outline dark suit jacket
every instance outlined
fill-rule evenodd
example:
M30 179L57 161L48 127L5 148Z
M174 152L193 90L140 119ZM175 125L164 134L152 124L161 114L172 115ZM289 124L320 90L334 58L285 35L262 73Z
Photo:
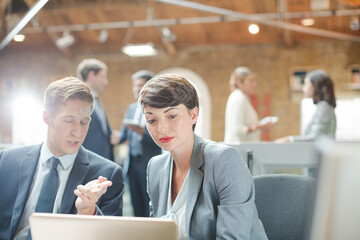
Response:
M0 187L1 191L0 204L0 239L2 240L14 238L20 220L23 213L38 162L40 154L41 145L23 147L5 150L0 152ZM79 184L85 184L101 175L111 180L113 184L99 200L96 204L105 215L122 215L123 177L121 167L81 147L76 158L66 186L61 204L59 213L74 214L78 214L75 205L76 196L73 192Z
M144 168L144 172L146 172L146 168L148 160L152 158L151 157L161 154L161 149L153 140L146 127L145 128L145 133L141 141L138 141L138 140L134 138L133 131L128 128L124 125L121 130L120 137L121 137L120 142L121 143L125 142L127 140L129 143L129 155L137 156L135 155L133 151L134 147L141 147L142 149L142 161L146 162L145 164L143 164ZM136 111L137 106L137 102L134 102L128 106L124 119L133 119ZM124 172L127 172L128 168L131 163L130 162L130 158L131 157L127 158L124 164Z
M89 126L88 132L83 144L84 147L89 150L96 153L101 156L110 160L114 161L113 149L113 145L110 142L111 131L112 131L106 118L107 132L108 133L104 133L103 128L102 130L100 119L97 113L96 109L95 109L91 116L91 120Z

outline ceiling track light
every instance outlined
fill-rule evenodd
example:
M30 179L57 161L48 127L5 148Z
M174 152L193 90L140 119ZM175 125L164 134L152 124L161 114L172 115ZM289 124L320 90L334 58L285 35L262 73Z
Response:
M55 45L56 43L56 45L59 49L63 49L68 47L74 44L75 43L75 39L74 36L70 35L69 31L64 31L63 33L63 37L60 38L56 40Z
M351 18L349 24L349 26L352 31L358 31L360 28L360 26L359 17L355 17L355 16Z
M99 34L98 39L99 42L101 43L105 43L107 41L109 34L109 33L106 29L102 29Z
M168 42L172 42L176 41L177 37L168 27L163 27L159 30L161 30L161 34L163 38L163 40Z

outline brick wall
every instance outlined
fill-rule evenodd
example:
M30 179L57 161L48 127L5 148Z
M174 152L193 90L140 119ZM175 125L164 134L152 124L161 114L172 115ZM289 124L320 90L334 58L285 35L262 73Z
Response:
M6 49L0 55L0 65L1 101L8 100L11 95L3 89L8 85L9 81L13 83L13 90L30 87L37 97L41 98L45 87L50 82L56 79L75 74L77 64L84 58L91 57L97 58L107 63L109 68L108 76L110 84L100 96L113 128L119 128L127 105L134 100L132 96L130 75L137 70L144 68L157 72L172 67L188 68L201 76L208 85L212 99L212 140L222 141L224 134L224 121L225 107L229 91L228 81L231 73L235 67L242 65L247 66L256 73L258 83L257 92L257 99L260 104L258 109L261 117L264 110L262 103L266 94L270 94L270 114L278 116L280 120L270 132L270 141L286 135L299 133L299 100L302 96L302 92L290 92L289 87L289 70L297 66L316 66L329 72L335 82L337 92L347 93L345 85L350 76L348 66L355 63L360 64L360 44L335 41L300 42L290 49L282 44L271 43L265 44L230 45L195 47L180 49L175 57L171 57L161 50L159 56L148 58L130 58L118 52L95 54L75 53L74 59L69 59L56 52L23 52ZM8 120L0 125L0 133L7 134L10 124Z

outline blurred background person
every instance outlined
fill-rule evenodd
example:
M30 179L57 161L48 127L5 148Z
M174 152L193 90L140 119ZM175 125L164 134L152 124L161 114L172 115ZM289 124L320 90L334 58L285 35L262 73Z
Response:
M312 98L313 102L316 106L315 112L306 128L304 135L296 136L287 136L276 140L275 142L282 143L282 142L305 141L310 141L322 134L324 134L332 138L335 138L337 123L336 116L334 110L336 106L336 100L334 90L334 86L333 82L328 73L320 69L319 69L308 72L305 78L305 82L303 87L304 97Z
M152 157L161 153L161 149L156 144L151 137L145 126L145 118L141 107L137 101L140 92L145 83L154 76L153 72L146 70L141 70L131 75L133 95L136 102L131 103L128 107L123 120L123 125L121 131L113 131L113 144L119 144L128 141L129 149L129 153L124 163L124 174L127 174L128 178L132 204L135 216L140 217L145 217L149 216L149 199L146 187L146 171L148 162Z
M108 84L107 73L108 69L105 63L100 61L96 59L85 59L77 66L77 74L78 78L84 81L87 86L91 89L91 92L94 98L94 110L92 114L88 132L83 145L85 148L98 154L103 157L108 159L114 161L113 145L111 143L111 130L106 114L98 97L99 94L103 91L104 87Z
M267 129L273 125L273 123L269 121L263 122L259 122L258 116L255 110L251 104L250 96L256 93L256 88L257 84L255 79L255 75L246 67L237 67L233 72L230 78L230 88L232 91L229 97L226 105L225 120L225 133L224 142L228 143L239 142L250 142L261 141L261 130Z

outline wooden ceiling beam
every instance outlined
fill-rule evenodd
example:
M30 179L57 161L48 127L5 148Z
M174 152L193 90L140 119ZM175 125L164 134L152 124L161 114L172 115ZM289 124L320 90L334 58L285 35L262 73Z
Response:
M278 17L278 21L281 22L285 22L285 15L287 11L287 1L285 0L277 0ZM284 42L287 47L292 47L294 43L292 35L290 31L286 29L278 29L281 31L282 37Z
M3 26L6 15L6 10L10 2L10 0L1 0L0 3L0 28L3 29L1 28L5 28L7 27Z
M10 0L1 0L0 3L0 20L4 18L5 16L6 10L10 2Z
M163 37L162 31L160 26L156 26L156 29L158 34L161 39L162 44L165 49L170 56L174 56L177 54L177 50L174 44L168 39L164 36ZM154 1L146 0L142 0L144 4L147 8L151 7L152 9L152 16L147 16L147 20L149 17L154 18L155 18L153 10L154 8ZM151 18L150 20L152 20Z
M186 0L156 0L156 1L184 7L217 14L236 18L240 20L252 21L268 26L275 27L296 32L317 36L347 41L354 42L360 42L360 37L339 32L332 31L316 28L310 27L306 27L296 24L285 22L281 22L273 20L265 20L261 18L255 14L248 14L235 11L207 5L188 1Z
M106 10L113 11L117 9L123 9L124 5L118 3L106 2L101 2L101 4L98 2L93 2L91 3L87 2L86 4L82 3L64 4L50 5L50 6L46 8L46 11L52 14L66 14L74 12L79 12L79 11L83 12L90 11L98 10L100 9L106 11ZM137 1L133 1L133 3L126 4L129 5L138 5Z
M42 25L42 23L46 22L46 24L53 25L54 23L51 18L47 16L47 15L44 11L40 11L39 13L38 11L38 19L39 25ZM58 50L63 53L66 56L70 58L74 57L73 56L73 53L70 48L64 48ZM57 39L59 38L56 33L51 32L47 32L48 35L55 45ZM35 4L37 0L24 0L24 1L30 9L34 4Z

